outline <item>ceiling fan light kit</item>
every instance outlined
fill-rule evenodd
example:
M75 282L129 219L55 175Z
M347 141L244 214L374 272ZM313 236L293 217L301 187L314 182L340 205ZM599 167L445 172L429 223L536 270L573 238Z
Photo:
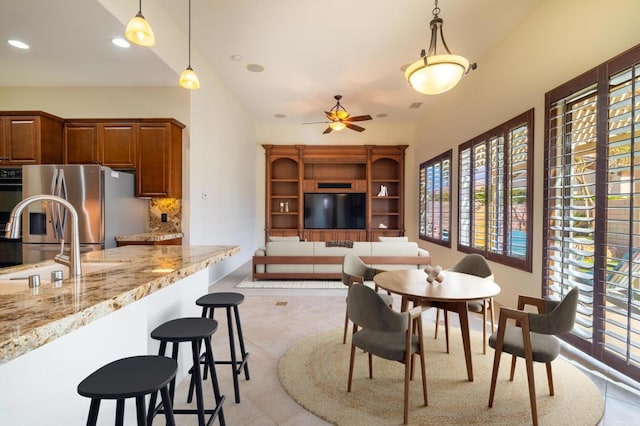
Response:
M455 87L464 75L478 67L476 63L470 64L468 60L461 56L452 54L445 41L442 28L443 24L443 20L439 17L440 9L436 0L434 8L432 12L434 17L430 22L431 34L431 38L428 53L423 49L421 52L421 58L409 66L405 72L405 76L411 87L420 93L428 95L434 95L443 93ZM442 41L446 54L437 54L437 45L438 33Z
M147 47L155 45L155 37L151 27L142 14L141 9L141 0L139 2L139 12L129 22L125 31L125 37L133 43Z
M333 131L339 131L347 128L359 132L366 130L365 128L353 124L353 122L370 120L373 118L369 115L364 115L352 117L340 103L341 95L335 95L334 98L337 104L328 111L325 111L326 118L330 121L323 122L301 123L304 124L314 124L327 123L329 125L322 134L327 134Z

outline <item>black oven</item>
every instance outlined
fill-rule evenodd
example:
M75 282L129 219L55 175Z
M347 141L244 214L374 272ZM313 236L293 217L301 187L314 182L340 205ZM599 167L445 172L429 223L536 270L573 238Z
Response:
M18 202L22 200L22 168L0 168L0 267L7 267L22 264L22 245L21 240L13 240L5 238L5 228L12 210Z

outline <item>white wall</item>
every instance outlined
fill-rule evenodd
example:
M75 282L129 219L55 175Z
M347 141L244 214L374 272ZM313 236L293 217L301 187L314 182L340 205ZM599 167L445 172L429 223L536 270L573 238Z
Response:
M535 107L534 145L533 242L533 274L495 264L491 265L504 292L497 298L500 303L514 305L518 294L527 294L537 296L541 295L542 241L544 96L546 92L632 47L640 41L637 18L640 14L640 2L633 0L612 0L605 3L593 0L543 0L516 28L508 37L486 56L478 59L478 69L465 77L459 86L439 97L437 104L430 108L417 128L415 146L416 155L409 180L417 181L418 164L452 148L454 157L452 173L454 186L453 202L457 207L457 146L473 137L502 123L531 108ZM463 255L454 248L457 238L457 208L454 208L452 235L453 249L449 250L438 245L421 242L421 246L431 252L433 261L446 267L454 264ZM408 207L406 221L416 223L417 208ZM417 240L417 233L409 236Z

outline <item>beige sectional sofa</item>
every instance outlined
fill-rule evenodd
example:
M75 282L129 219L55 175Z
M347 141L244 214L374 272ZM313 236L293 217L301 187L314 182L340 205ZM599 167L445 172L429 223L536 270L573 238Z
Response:
M418 247L417 243L407 241L405 237L391 238L386 241L370 242L316 242L299 241L296 237L272 237L265 247L256 250L253 259L252 279L341 279L342 260L345 254L353 253L361 257L364 262L376 268L382 269L423 268L430 263L429 252Z

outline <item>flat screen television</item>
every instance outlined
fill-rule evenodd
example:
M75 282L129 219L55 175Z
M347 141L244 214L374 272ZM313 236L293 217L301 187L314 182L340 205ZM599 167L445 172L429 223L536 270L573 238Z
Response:
M304 193L304 227L307 229L365 229L366 225L366 193Z

